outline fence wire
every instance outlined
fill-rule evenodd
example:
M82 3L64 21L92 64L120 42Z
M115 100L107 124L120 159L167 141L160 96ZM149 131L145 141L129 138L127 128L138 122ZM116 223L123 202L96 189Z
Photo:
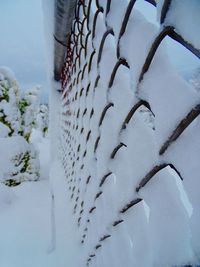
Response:
M108 239L111 240L113 235L117 235L118 224L126 224L126 216L131 216L128 212L143 201L143 197L139 193L153 179L157 179L157 175L165 169L171 168L181 180L190 179L186 174L181 172L174 159L170 160L170 155L165 156L172 146L176 148L176 143L200 114L200 103L195 103L189 110L186 106L181 119L177 120L172 130L170 130L168 136L156 149L158 157L149 164L146 164L143 155L150 147L145 138L141 138L141 153L138 153L138 162L142 169L139 177L134 177L134 166L131 161L130 155L124 156L130 147L129 143L137 125L134 120L138 121L138 113L148 114L148 120L153 121L157 114L151 101L143 97L141 92L143 84L150 70L160 45L167 36L179 43L196 56L200 58L200 52L192 43L181 36L173 25L165 24L172 0L165 0L162 7L160 17L160 28L148 44L148 50L145 57L141 57L142 63L135 80L135 90L132 91L133 97L128 100L130 94L122 87L125 79L132 76L130 58L125 58L122 43L131 19L134 18L134 6L137 0L129 0L119 26L112 22L112 10L117 3L115 0L84 0L79 0L76 5L75 14L71 30L70 43L67 48L65 62L62 74L62 114L61 119L63 164L65 171L71 203L80 233L80 243L84 246L90 239L92 244L85 260L85 265L91 265ZM113 195L123 196L121 201L114 203L114 216L109 216L109 210L113 206L108 204ZM126 167L131 174L127 180L118 169L127 160ZM115 92L123 99L119 102L114 94L115 87L120 80L121 92ZM110 184L113 179L122 179L117 190ZM157 127L153 124L152 129L152 143L156 137ZM145 3L156 8L156 1L150 0ZM119 191L124 181L128 193ZM111 58L111 62L105 60L104 54ZM101 228L96 224L96 220L100 220ZM133 148L134 160L137 155ZM143 131L149 131L143 126ZM188 167L191 162L186 162ZM106 215L110 218L104 219Z

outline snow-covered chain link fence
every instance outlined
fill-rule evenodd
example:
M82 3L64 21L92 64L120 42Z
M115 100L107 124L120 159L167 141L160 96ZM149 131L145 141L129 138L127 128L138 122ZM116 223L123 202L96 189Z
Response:
M183 18L178 16L188 5L200 7L197 1L178 1L174 0L156 1L152 0L146 1L146 5L157 5L160 19L160 29L149 23L134 7L136 1L112 0L79 0L76 5L75 18L72 25L70 45L67 49L67 55L62 76L63 89L62 98L62 113L61 118L63 163L67 180L70 201L77 224L77 230L80 234L80 245L83 251L83 261L85 265L98 266L139 266L143 267L158 266L180 266L197 263L200 256L200 229L198 225L200 220L200 195L199 182L200 166L199 162L200 150L199 132L200 96L191 86L180 77L174 68L168 61L163 39L167 36L178 42L198 57L200 57L198 38L184 30L181 26ZM188 11L186 15L192 19L193 14Z

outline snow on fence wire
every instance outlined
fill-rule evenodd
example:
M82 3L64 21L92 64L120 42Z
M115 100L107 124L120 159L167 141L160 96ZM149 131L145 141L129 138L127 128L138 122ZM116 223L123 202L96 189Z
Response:
M157 3L153 0L146 1L146 5L158 6L161 28L157 28L146 20L134 6L137 1L111 0L81 0L76 3L75 16L72 25L70 43L67 49L65 65L62 75L63 94L62 92L61 139L63 161L68 187L70 201L80 237L80 243L84 265L99 266L157 266L179 266L197 264L200 254L200 231L198 225L200 217L199 160L200 151L199 130L200 99L199 92L194 90L191 85L182 79L169 61L163 40L167 36L178 42L196 56L200 57L198 33L190 34L181 26L184 6L200 5L193 1L183 1L167 0ZM194 14L187 11L185 15L189 17L189 23Z

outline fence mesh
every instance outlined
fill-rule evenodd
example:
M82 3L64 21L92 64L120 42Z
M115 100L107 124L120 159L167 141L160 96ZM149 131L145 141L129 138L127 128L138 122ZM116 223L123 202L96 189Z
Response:
M95 0L81 1L76 3L75 16L72 25L70 43L67 49L65 63L62 74L62 85L61 130L62 160L68 185L69 198L80 237L80 243L84 252L85 265L109 266L110 258L114 266L148 266L149 257L139 255L144 260L138 265L138 250L150 255L148 244L144 234L150 231L161 256L165 254L173 255L170 247L159 245L159 240L167 243L176 240L176 252L180 249L185 252L189 262L187 247L182 244L190 241L178 238L188 231L195 235L191 225L187 226L185 213L182 206L177 183L178 178L194 209L192 217L196 221L195 213L198 213L199 193L198 183L200 144L198 140L200 105L199 92L194 91L188 83L182 80L168 61L165 53L164 38L169 37L199 58L200 53L193 39L186 39L184 32L178 31L167 15L173 11L173 1L165 0L160 8L160 27L156 28L146 21L135 7L137 1ZM180 264L181 260L176 256L172 260L171 266ZM142 1L156 8L155 0ZM174 233L178 223L182 225L179 233ZM147 213L147 205L151 212L148 218L144 219ZM166 236L159 237L159 232L166 232ZM172 223L173 215L180 218L176 220ZM195 253L199 253L198 247L194 246ZM132 246L136 247L135 252L131 252ZM132 245L130 239L137 244ZM157 227L157 237L154 235ZM116 256L111 255L112 250ZM188 263L186 258L184 264Z

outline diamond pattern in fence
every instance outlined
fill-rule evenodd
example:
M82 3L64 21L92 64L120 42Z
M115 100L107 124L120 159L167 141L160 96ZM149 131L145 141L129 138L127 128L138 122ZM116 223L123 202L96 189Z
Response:
M110 266L110 261L115 266L161 266L166 265L165 257L172 259L168 262L169 266L190 263L192 253L188 247L199 256L200 248L193 244L193 238L188 237L196 234L191 222L197 220L199 197L198 177L200 170L198 159L200 152L200 144L198 140L200 105L199 92L194 91L176 72L168 61L165 51L164 41L167 36L179 43L196 56L200 57L199 49L193 44L193 39L187 40L173 24L169 24L168 17L176 1L164 0L160 12L160 28L151 25L134 6L137 1L107 0L77 1L71 32L70 43L67 49L65 65L62 76L62 103L61 126L62 130L61 139L63 159L62 159L68 185L69 198L80 236L80 243L85 254L85 265L98 266ZM193 214L191 219L187 214L180 196L180 187L185 191L193 207ZM145 4L156 6L156 1L150 0ZM174 247L169 244L175 242L176 256L173 252Z

